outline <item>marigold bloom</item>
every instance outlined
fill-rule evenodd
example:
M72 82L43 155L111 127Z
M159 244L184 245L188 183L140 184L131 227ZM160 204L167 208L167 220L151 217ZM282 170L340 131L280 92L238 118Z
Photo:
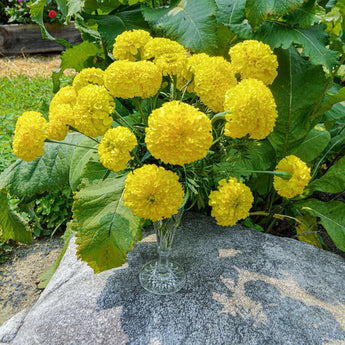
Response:
M90 68L86 68L80 71L80 73L76 75L73 81L72 85L77 92L82 88L90 84L101 85L105 84L104 83L103 78L104 71L99 68L95 68L94 67Z
M113 55L116 60L125 60L134 61L139 60L143 58L144 45L152 39L150 33L144 30L132 30L130 31L126 31L119 35L115 38L115 42L113 46Z
M266 86L272 84L277 75L277 70L278 64L276 55L274 55L269 45L263 43L255 40L246 40L230 48L229 53L231 59L231 63L235 72L236 73L240 73L242 78L254 78L263 81Z
M182 45L175 41L165 38L154 38L145 45L144 50L144 56L147 60L153 58L153 62L157 65L161 72L164 76L169 75L176 75L178 76L184 74L187 70L187 51Z
M74 106L76 102L77 97L77 93L74 87L70 86L65 86L60 89L54 96L51 101L50 105L50 109L58 104L69 104L72 106Z
M249 212L252 206L254 199L251 190L243 182L238 182L236 178L230 177L227 182L224 178L219 182L218 191L211 191L209 198L209 205L212 207L211 214L216 220L219 225L225 226L234 225L241 219L243 219L249 216Z
M148 118L148 126L146 129L146 134L145 141L148 149L155 158L160 159L165 163L180 165L187 164L196 161L205 157L212 143L213 139L211 132L212 128L210 119L202 112L190 105L179 101L172 101L165 104L160 108L154 110Z
M27 111L22 114L18 119L16 125L14 136L13 145L13 153L22 160L29 161L35 160L37 157L42 155L44 151L44 142L47 136L45 132L47 125L46 121L41 113L33 111Z
M111 126L113 120L111 114L115 108L114 100L104 86L90 84L79 91L76 104L73 109L74 113L75 127L84 134L88 136L96 136L103 135Z
M249 137L253 139L265 139L273 130L277 116L276 103L270 90L262 81L255 79L244 79L236 86L226 92L224 104L224 110L229 110L232 112L225 116L226 121L224 134L233 138L241 138L249 134Z
M292 198L297 195L302 194L306 185L308 184L311 178L311 170L306 163L299 158L293 155L289 155L281 160L276 167L276 172L287 172L292 176L287 180L277 176L274 176L273 185L278 194L283 197Z
M101 163L107 168L112 170L116 172L126 169L126 166L129 160L131 160L130 152L134 149L137 144L137 140L134 134L127 127L118 126L118 127L109 129L105 134L100 143L98 147L98 154L100 158Z
M73 117L73 110L71 104L58 104L53 107L50 107L49 114L49 120L47 130L47 138L57 140L59 141L63 140L66 136L68 132L68 123L70 124Z
M152 62L146 61L139 61L135 62L124 60L120 60L112 63L106 70L104 76L104 83L106 87L112 95L114 97L118 97L126 99L136 97L146 98L154 96L160 88L162 80L162 76L158 68Z
M179 178L176 173L154 165L144 165L144 166L129 173L125 181L124 200L124 205L130 208L133 214L141 218L149 219L153 221L157 221L171 216L178 213L178 209L182 204L184 197L184 192L182 186L179 182Z
M235 77L230 63L221 57L209 57L202 62L196 65L195 68L194 77L195 91L203 103L214 112L222 112L224 109L224 100L225 94L228 90L236 85L237 81Z

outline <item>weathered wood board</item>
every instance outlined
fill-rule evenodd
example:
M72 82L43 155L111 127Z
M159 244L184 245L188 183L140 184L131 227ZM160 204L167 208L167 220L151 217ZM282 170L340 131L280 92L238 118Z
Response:
M59 52L65 49L64 46L52 40L42 38L41 30L37 24L11 24L9 25L0 25L0 55L11 55L35 53ZM46 28L51 35L56 38L61 38L66 40L73 44L81 42L81 32L75 28L74 25L60 26L50 24L46 24Z

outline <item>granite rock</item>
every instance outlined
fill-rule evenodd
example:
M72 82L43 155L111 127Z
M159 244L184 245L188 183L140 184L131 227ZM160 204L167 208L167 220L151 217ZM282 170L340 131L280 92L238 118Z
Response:
M181 264L187 273L187 282L184 288L174 295L158 296L148 293L139 285L138 274L142 265L156 257L154 235L150 235L136 245L129 255L128 263L120 268L96 274L83 262L76 259L74 240L70 245L57 271L37 302L26 314L15 322L10 320L0 328L1 344L22 345L42 344L47 345L123 345L219 345L224 344L241 345L310 345L345 345L345 291L344 287L345 263L344 258L292 239L276 237L238 226L224 228L217 225L212 218L188 212L183 218L174 241L172 260Z

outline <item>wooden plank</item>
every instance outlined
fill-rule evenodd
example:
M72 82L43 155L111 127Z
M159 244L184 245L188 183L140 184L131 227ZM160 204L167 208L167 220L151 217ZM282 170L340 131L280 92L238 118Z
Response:
M12 24L8 25L0 25L0 55L15 55L25 53L36 53L59 52L65 49L63 45L51 40L42 38L41 31L38 25L34 24ZM61 38L66 40L73 44L82 42L80 31L75 28L74 25L60 26L61 25L46 24L46 28L51 35L56 38Z

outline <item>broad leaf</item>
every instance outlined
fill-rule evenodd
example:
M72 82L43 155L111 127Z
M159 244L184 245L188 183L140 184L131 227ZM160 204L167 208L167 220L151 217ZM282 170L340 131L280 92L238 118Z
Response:
M257 27L266 19L268 15L276 15L281 16L286 14L294 10L303 5L304 0L246 0L246 10L247 18L249 22L253 27Z
M69 175L69 183L72 190L76 191L77 187L81 181L81 179L85 171L86 164L88 163L91 158L97 159L98 156L96 151L85 148L86 147L90 147L97 148L98 144L93 140L89 138L85 138L78 144L85 147L77 147L74 151L71 159Z
M68 49L62 53L61 61L61 69L62 71L68 68L73 68L77 71L81 71L84 67L90 67L87 65L89 58L96 56L98 54L103 54L103 50L96 45L87 41L81 43L74 46Z
M345 251L345 203L338 201L334 201L324 202L314 199L309 199L302 202L296 203L296 205L302 213L306 214L310 214L316 217L320 217L320 222L326 230L329 235L335 244L340 250Z
M313 105L319 98L323 91L323 88L326 81L322 67L313 65L301 57L299 55L293 47L287 50L276 50L279 66L278 71L278 75L272 86L272 90L278 109L278 116L274 130L268 138L273 147L275 148L279 156L290 154L295 148L301 144L311 129L312 125L309 115L313 109Z
M320 114L322 114L329 110L337 103L345 101L345 87L342 87L336 94L329 92L327 94L328 98L326 102L322 103L320 108L317 113ZM344 117L345 115L345 114L343 115Z
M318 127L312 129L302 142L297 148L292 150L290 153L298 157L305 162L311 162L321 154L326 147L330 141L331 137L330 133L322 128Z
M73 208L74 221L73 222L73 230L77 231L77 255L98 273L112 268L121 266L127 260L126 255L141 236L141 219L132 215L131 210L123 205L124 182L126 177L124 174L120 175L112 172L108 175L109 171L98 162L89 162L80 190L75 194L75 202Z
M325 122L334 124L333 123L336 121L345 118L345 105L344 105L341 103L337 103L332 106L332 108L324 113L324 118Z
M319 21L319 20L316 16L316 9L315 0L307 0L302 6L298 8L294 11L288 14L287 18L286 20L289 25L293 26L297 24L300 28L304 29L308 29L311 25Z
M76 14L81 12L83 8L84 4L84 0L67 0L68 13L68 17L74 17Z
M243 22L246 17L245 10L246 0L216 0L216 2L218 9L216 18L218 22L222 23L224 25L239 24Z
M308 187L308 192L321 191L319 192L338 193L345 191L345 156L340 159L320 178L310 183Z
M318 229L317 224L317 218L311 215L308 214L304 216L297 216L297 219L301 220L303 222L297 226L296 227L297 236L298 240L311 244L322 249L323 247L317 234Z
M106 43L109 48L113 46L116 37L120 34L125 31L136 29L144 29L148 30L149 28L148 24L144 19L141 10L139 6L133 6L117 12L115 14L107 15L84 15L84 19L93 19L98 25L98 30L101 36Z
M91 13L96 10L97 10L102 12L100 13L107 14L112 11L119 7L122 3L118 0L102 0L101 2L97 0L86 0L85 3L83 10L87 13Z
M181 0L173 6L168 8L152 8L143 6L143 10L144 18L157 30L163 30L166 35L171 39L175 40L187 48L194 52L211 52L216 48L217 44L216 18L215 16L217 8L214 0L203 0L193 1Z
M7 193L0 189L0 225L2 229L1 237L1 241L5 242L10 239L18 242L32 244L32 235L25 221L21 216L11 209L8 203Z
M67 5L66 0L56 0L56 2L58 6L59 10L62 14L63 16L67 16Z
M59 39L55 38L52 36L50 34L44 26L43 17L44 8L47 2L47 0L36 0L30 7L30 15L32 20L38 24L39 24L41 30L42 36L42 37L47 39L54 40L59 43L66 47L71 47L71 44L67 41L63 39Z
M0 188L6 190L13 195L26 196L30 196L58 188L67 184L69 175L69 168L70 162L75 146L64 145L62 144L46 143L44 153L42 156L33 161L27 162L19 159L2 173L1 177ZM64 142L77 145L80 140L84 137L80 134L74 133L69 135L65 138Z
M326 25L313 25L310 29L306 30L294 27L290 27L283 22L271 22L265 21L258 29L252 38L262 41L270 45L272 49L281 47L285 49L289 48L293 43L303 45L302 56L310 57L310 61L314 64L318 64L325 65L330 71L337 63L337 52L331 50L325 47L328 43L328 35L324 30Z

